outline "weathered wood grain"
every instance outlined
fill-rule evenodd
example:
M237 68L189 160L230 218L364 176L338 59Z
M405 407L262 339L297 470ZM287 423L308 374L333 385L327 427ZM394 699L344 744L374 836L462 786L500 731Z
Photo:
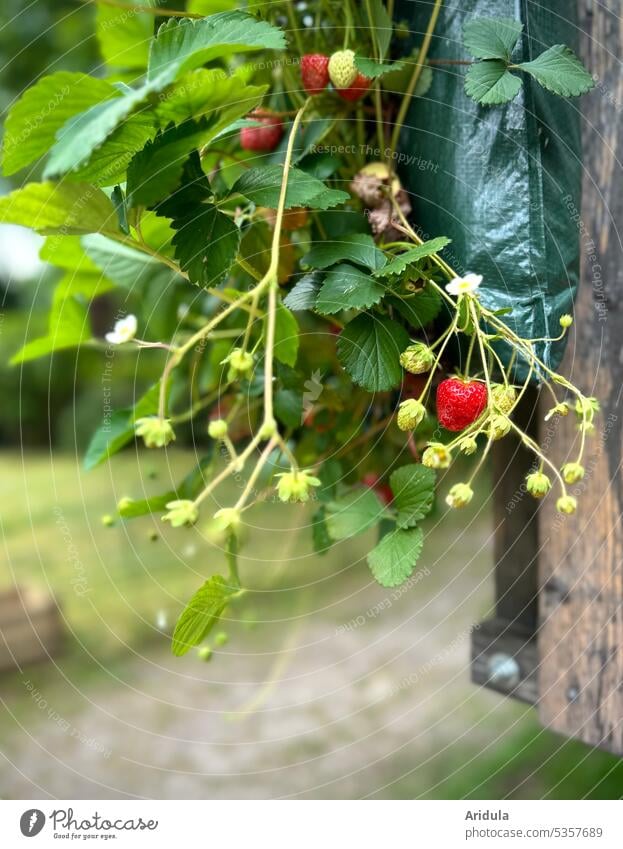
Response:
M623 253L620 229L623 224L623 66L623 11L618 0L597 3L581 0L582 56L597 79L596 89L583 99L585 168L583 205L578 222L582 243L582 282L576 313L576 332L569 346L563 369L585 393L599 396L603 409L587 458L585 480L575 488L580 503L578 516L562 517L555 513L555 499L547 499L540 514L540 570L539 684L541 721L551 729L623 755L623 529L621 522L623 491L620 473L622 438L620 401L623 382ZM572 415L561 421L552 441L552 456L557 465L573 459L579 441Z

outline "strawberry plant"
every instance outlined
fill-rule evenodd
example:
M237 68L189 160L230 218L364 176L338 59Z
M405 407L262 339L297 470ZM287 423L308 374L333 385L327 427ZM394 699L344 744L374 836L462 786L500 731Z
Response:
M425 94L434 70L426 59L441 3L435 1L427 31L417 49L402 56L401 40L382 1L308 2L304 23L288 3L260 3L256 15L239 10L203 15L211 4L190 0L185 14L136 5L130 18L102 0L97 28L107 76L60 71L41 79L12 106L5 123L3 173L12 175L42 160L43 176L0 198L0 220L32 227L46 236L42 257L64 271L54 293L46 336L30 340L12 359L16 363L83 345L159 359L162 375L132 406L115 410L94 435L84 460L88 469L108 460L136 438L149 450L171 450L189 422L203 455L175 489L147 498L122 498L116 509L123 521L152 514L178 529L210 519L223 543L224 574L208 575L180 616L172 640L178 656L203 642L228 606L243 603L245 578L239 574L238 554L253 505L272 497L281 504L313 504L311 524L315 549L320 555L336 542L376 527L379 540L367 556L372 575L383 587L399 586L412 574L423 547L422 521L433 508L436 487L444 489L449 507L468 505L476 478L494 442L514 432L536 457L525 486L538 499L556 485L558 510L572 514L577 500L567 489L583 477L583 456L598 404L546 365L537 345L560 343L572 321L564 314L559 335L546 339L523 338L487 300L487 282L476 273L457 273L445 258L449 241L442 233L423 240L426 221L415 221L396 166L400 132L412 99ZM466 93L485 107L515 98L526 74L559 96L577 96L592 87L591 77L568 48L557 44L529 63L513 59L522 25L514 21L479 19L466 28ZM578 457L559 471L513 415L534 380L553 398L549 416L575 414L580 428ZM121 309L105 339L94 338L89 325L91 301L114 291ZM467 481L452 481L450 468L457 454L475 455ZM234 477L242 483L235 499L224 505L219 495Z

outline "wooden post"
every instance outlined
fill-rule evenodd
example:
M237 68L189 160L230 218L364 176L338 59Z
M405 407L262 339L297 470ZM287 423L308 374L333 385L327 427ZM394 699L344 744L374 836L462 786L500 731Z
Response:
M587 456L585 480L578 487L579 513L569 518L556 515L553 499L546 500L541 511L540 542L539 714L544 726L623 755L623 486L620 474L623 435L620 404L623 386L623 254L620 230L623 220L622 166L623 146L623 89L621 7L617 0L598 3L582 0L580 7L583 58L597 79L596 89L584 99L584 192L582 210L575 212L582 242L582 281L576 312L576 332L570 343L562 370L587 394L598 396L603 406ZM578 438L573 415L561 421L552 441L552 459L559 465L575 458Z

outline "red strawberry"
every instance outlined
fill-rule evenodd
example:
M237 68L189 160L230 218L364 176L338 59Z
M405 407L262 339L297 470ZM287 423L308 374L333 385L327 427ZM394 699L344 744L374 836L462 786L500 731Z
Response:
M389 505L393 500L393 493L390 486L388 484L380 482L380 476L373 472L368 472L362 479L362 483L367 487L373 489L385 505Z
M437 391L437 416L440 424L449 431L461 431L475 421L484 410L487 404L487 389L484 383L473 381L466 381L456 378L452 378L442 381L439 385Z
M240 139L241 147L246 150L261 152L271 152L277 147L284 133L284 128L281 119L277 116L263 112L256 114L252 113L249 117L257 121L257 125L242 128L240 132Z
M326 88L329 82L329 74L328 70L329 58L322 54L306 54L301 59L301 77L303 86L307 93L311 95L317 94Z
M339 96L343 99L349 101L356 101L363 97L373 81L359 72L352 84L347 88L337 89Z

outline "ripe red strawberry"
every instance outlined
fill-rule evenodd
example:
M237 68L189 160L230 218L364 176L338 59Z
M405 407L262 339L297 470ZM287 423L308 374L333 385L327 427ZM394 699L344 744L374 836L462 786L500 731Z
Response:
M303 86L307 93L311 95L315 95L325 89L329 82L329 74L328 69L329 61L329 57L322 54L306 54L301 59L301 77Z
M473 381L466 381L456 378L452 378L442 381L438 386L436 399L437 403L437 416L440 424L449 431L461 431L475 421L484 410L487 404L487 389L484 383Z
M371 84L372 80L359 72L352 84L347 88L337 89L338 94L342 99L353 102L358 100L365 95Z
M277 147L284 133L284 128L281 119L277 116L264 112L257 114L252 113L249 117L259 122L258 125L250 126L242 128L240 132L240 139L241 147L246 150L261 152L271 152Z
M393 493L390 486L386 483L380 483L380 476L374 472L368 472L362 479L362 483L367 487L373 489L385 505L389 505L393 500Z

